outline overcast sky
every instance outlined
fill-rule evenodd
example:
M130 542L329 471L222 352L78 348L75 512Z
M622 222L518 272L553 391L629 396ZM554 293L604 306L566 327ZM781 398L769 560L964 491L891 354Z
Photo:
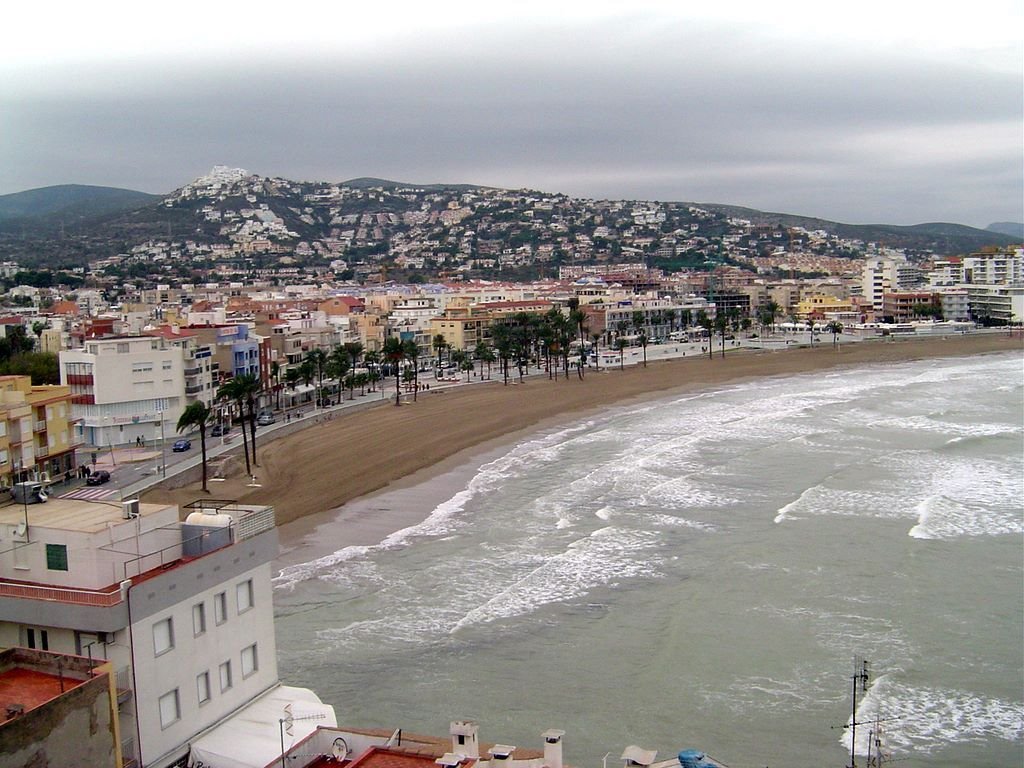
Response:
M893 0L850 3L734 1L522 2L313 3L305 2L37 2L4 7L5 40L0 49L0 194L60 183L97 184L165 194L220 164L293 179L336 181L369 175L414 183L451 182L561 192L583 197L720 202L854 223L956 222L977 226L1024 217L1024 1L984 0L954 4Z

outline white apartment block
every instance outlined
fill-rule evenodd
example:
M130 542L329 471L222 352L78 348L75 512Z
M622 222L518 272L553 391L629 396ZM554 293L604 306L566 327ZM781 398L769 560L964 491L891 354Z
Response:
M1024 249L1019 248L1012 252L1003 252L988 254L973 254L963 260L966 282L981 284L996 284L1011 285L1024 283Z
M79 435L82 440L95 446L109 446L134 443L138 437L150 443L174 432L178 420L186 404L185 390L184 352L181 347L169 344L159 337L135 336L88 340L83 349L61 351L59 357L61 383L72 386L72 416L79 421Z
M278 681L272 600L271 564L278 547L273 508L221 502L196 502L186 520L180 523L178 506L129 502L122 505L67 499L51 499L43 505L12 505L0 510L0 646L19 646L108 660L116 670L120 745L125 766L163 768L185 757L190 742L242 712L259 697L284 690Z

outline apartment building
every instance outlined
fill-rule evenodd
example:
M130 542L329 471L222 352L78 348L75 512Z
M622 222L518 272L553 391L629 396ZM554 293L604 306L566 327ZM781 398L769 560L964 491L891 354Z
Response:
M0 377L0 485L7 487L26 479L57 478L76 466L75 450L77 445L72 424L71 387L59 385L32 386L29 376L9 375Z
M116 336L86 340L83 349L61 351L59 358L61 383L71 388L72 416L77 423L78 439L95 446L103 447L135 443L137 438L151 442L174 432L178 420L187 403L185 391L185 354L182 346L159 336Z
M124 765L164 768L185 759L191 742L226 721L248 719L249 708L271 695L277 703L277 715L294 700L307 707L317 697L311 692L279 685L272 608L271 562L278 547L273 508L205 500L189 505L183 522L176 505L125 503L121 506L89 501L52 498L43 505L0 508L0 644L75 655L109 663L114 673L119 707L116 719ZM335 725L330 707L320 724ZM276 734L277 719L267 722L267 730Z

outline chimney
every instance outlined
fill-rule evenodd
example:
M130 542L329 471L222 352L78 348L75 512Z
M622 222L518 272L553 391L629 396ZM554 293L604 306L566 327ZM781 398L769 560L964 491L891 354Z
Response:
M564 730L550 729L541 734L544 741L544 762L547 768L563 768L563 755L562 738L565 734Z
M450 734L452 738L452 752L470 758L479 759L478 724L473 721L467 720L463 721L452 721L450 725Z

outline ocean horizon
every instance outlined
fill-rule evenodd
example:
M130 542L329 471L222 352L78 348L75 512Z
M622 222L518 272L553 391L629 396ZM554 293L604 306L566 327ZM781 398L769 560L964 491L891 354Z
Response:
M620 407L527 437L416 487L373 497L377 509L421 504L418 523L372 543L281 567L274 581L281 679L315 689L346 725L446 734L449 719L478 719L482 739L539 748L541 730L563 728L567 762L593 768L631 743L658 750L664 759L684 747L699 747L729 765L847 765L853 657L866 657L872 673L857 703L857 721L881 723L885 748L910 766L962 765L1019 766L1024 759L1024 569L1020 558L1024 522L1024 380L1019 352L879 365L747 381ZM870 727L859 727L857 752L866 754Z

